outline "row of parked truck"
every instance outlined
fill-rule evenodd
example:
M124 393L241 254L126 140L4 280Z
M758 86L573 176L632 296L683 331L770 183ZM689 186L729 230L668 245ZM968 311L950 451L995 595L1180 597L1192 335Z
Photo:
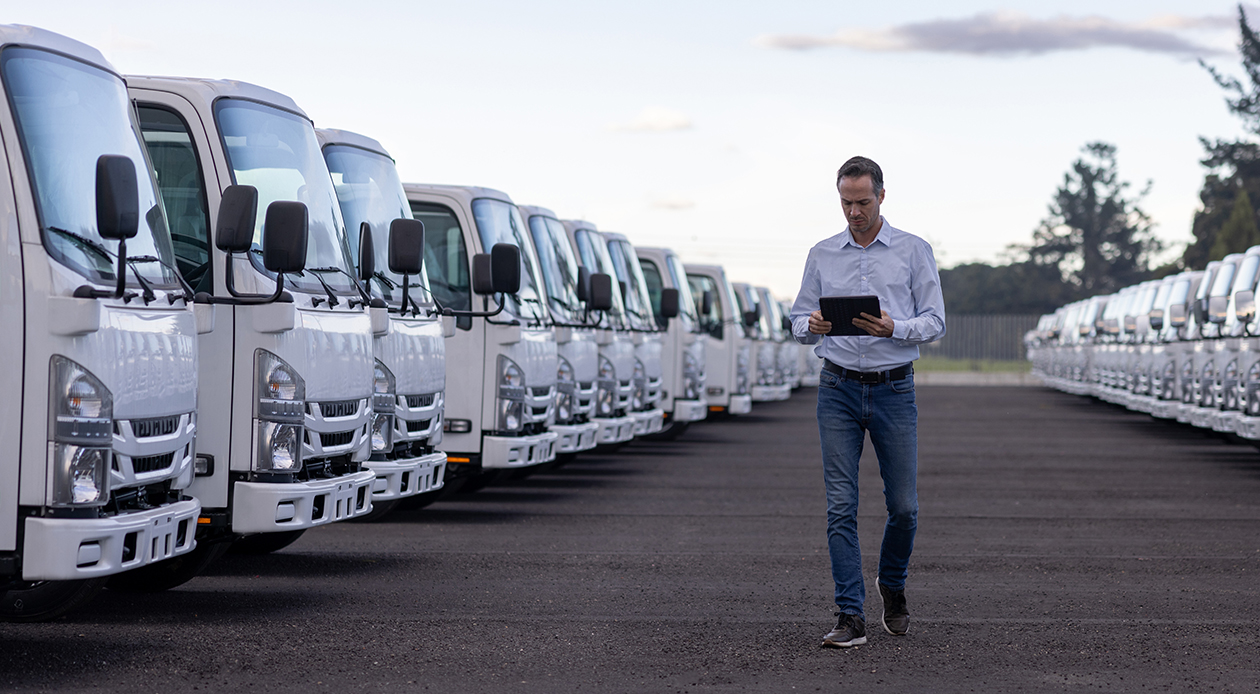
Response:
M284 547L310 528L342 520L379 518L398 504L422 505L457 487L471 491L512 471L566 460L584 451L613 449L637 437L672 437L712 414L747 414L754 401L786 399L793 387L817 378L817 359L788 336L782 307L767 289L731 282L718 265L686 265L669 249L636 247L626 238L482 187L402 184L388 151L371 137L316 127L296 103L282 94L238 81L121 75L92 47L37 28L0 25L0 75L6 104L0 110L0 350L9 355L0 390L0 619L45 620L81 604L102 589L160 592L187 581L227 550L262 553Z
M1260 442L1260 326L1256 313L1257 282L1260 278L1260 245L1209 263L1204 269L1184 272L1071 303L1046 316L1024 338L1034 372L1049 385L1068 392L1092 396L1161 418Z

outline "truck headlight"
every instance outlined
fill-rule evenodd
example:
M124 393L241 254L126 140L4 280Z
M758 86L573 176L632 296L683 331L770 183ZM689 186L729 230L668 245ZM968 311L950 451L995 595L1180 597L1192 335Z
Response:
M634 367L633 378L633 391L631 401L631 409L638 411L642 409L646 400L647 394L647 382L645 368L641 360L636 358Z
M305 403L305 382L293 368L277 356L259 348L256 352L256 428L258 444L254 464L254 470L269 472L296 472L302 468L301 448L304 431Z
M498 358L498 397L496 409L497 413L497 429L501 431L520 431L523 426L523 409L525 394L525 381L523 372L517 364L501 354Z
M744 344L739 349L736 362L736 369L735 394L743 394L747 393L749 384L749 373L750 349L749 344Z
M396 401L396 378L388 368L378 358L374 365L373 398L373 416L371 426L371 447L373 452L386 453L392 450L392 441Z
M109 470L112 459L113 429L113 407L112 394L98 378L78 364L61 356L53 356L50 363L49 390L49 472L51 479L47 500L49 505L58 507L101 506L109 499Z
M612 417L616 409L618 385L614 366L608 358L601 354L598 358L598 377L596 383L595 406L595 417Z

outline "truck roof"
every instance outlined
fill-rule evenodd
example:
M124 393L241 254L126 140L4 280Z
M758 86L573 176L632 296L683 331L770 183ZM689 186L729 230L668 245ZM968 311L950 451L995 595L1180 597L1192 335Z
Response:
M127 75L126 79L129 87L140 89L149 89L194 95L206 103L212 103L219 97L241 98L274 106L301 116L309 121L310 117L289 97L281 93L256 85L242 81L185 77L139 75Z
M511 198L504 192L485 187L460 185L433 184L403 183L404 191L409 194L438 193L469 201L473 199L486 198L496 199L507 203L514 204Z
M316 133L321 147L329 145L349 145L380 154L393 160L393 158L380 142L374 139L351 131L327 128L317 128Z
M0 24L0 47L12 45L36 47L54 50L72 57L97 65L117 74L116 70L100 51L93 47L66 36L32 26L15 24Z
M558 221L559 217L551 210L545 207L530 205L518 205L519 209L527 216L541 216L550 217Z

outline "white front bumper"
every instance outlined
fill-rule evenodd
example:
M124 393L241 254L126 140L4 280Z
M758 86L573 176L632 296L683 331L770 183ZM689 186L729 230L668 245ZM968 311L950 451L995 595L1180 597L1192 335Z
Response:
M1176 410L1176 420L1181 423L1191 423L1191 418L1194 412L1200 408L1192 403L1180 403Z
M1176 401L1156 399L1152 404L1149 413L1154 417L1164 419L1175 419L1177 414L1180 403Z
M614 444L629 441L634 437L635 421L631 416L614 418L598 418L594 420L598 427L596 438L597 444Z
M1235 433L1239 422L1242 417L1242 413L1238 411L1217 411L1211 423L1211 428L1215 431L1227 433Z
M780 384L767 386L761 385L753 386L751 398L753 402L776 401L787 400L791 394L791 389L789 384Z
M1216 414L1220 411L1211 408L1201 407L1196 407L1191 412L1189 418L1191 424L1196 427L1211 429Z
M376 474L372 489L372 502L393 500L440 489L443 485L447 454L439 450L424 456L393 461L366 461L363 466Z
M593 448L596 444L596 438L600 425L592 421L586 423L571 425L554 425L549 428L558 435L557 446L557 453L575 453Z
M554 430L535 435L518 437L484 436L482 448L482 469L522 468L547 462L554 460L558 435Z
M371 493L376 477L376 472L366 469L333 479L288 483L236 482L234 489L231 523L233 532L244 534L301 530L366 514L371 510Z
M739 395L731 395L727 409L728 414L737 415L750 413L752 409L752 397L748 394L741 394Z
M641 411L631 412L630 415L634 421L634 435L639 436L656 433L660 432L663 428L664 416L663 410L657 408L647 411Z
M702 399L700 400L674 400L673 420L680 422L691 422L703 420L707 417L708 409L708 404L707 400Z
M26 518L22 577L26 580L77 580L106 576L137 568L189 552L196 546L195 533L201 506L199 500L191 499L149 510L103 518L79 519L30 517Z
M1236 424L1235 432L1240 437L1253 440L1260 440L1260 417L1253 416L1241 415Z

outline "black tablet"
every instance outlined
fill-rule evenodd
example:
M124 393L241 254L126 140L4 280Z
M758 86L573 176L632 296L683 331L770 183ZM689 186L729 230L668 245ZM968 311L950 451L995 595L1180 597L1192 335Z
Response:
M882 316L878 297L873 295L859 296L823 297L819 299L820 309L825 320L831 323L832 327L827 336L867 336L871 334L851 323L854 318L859 318L861 313L866 313L873 316Z

